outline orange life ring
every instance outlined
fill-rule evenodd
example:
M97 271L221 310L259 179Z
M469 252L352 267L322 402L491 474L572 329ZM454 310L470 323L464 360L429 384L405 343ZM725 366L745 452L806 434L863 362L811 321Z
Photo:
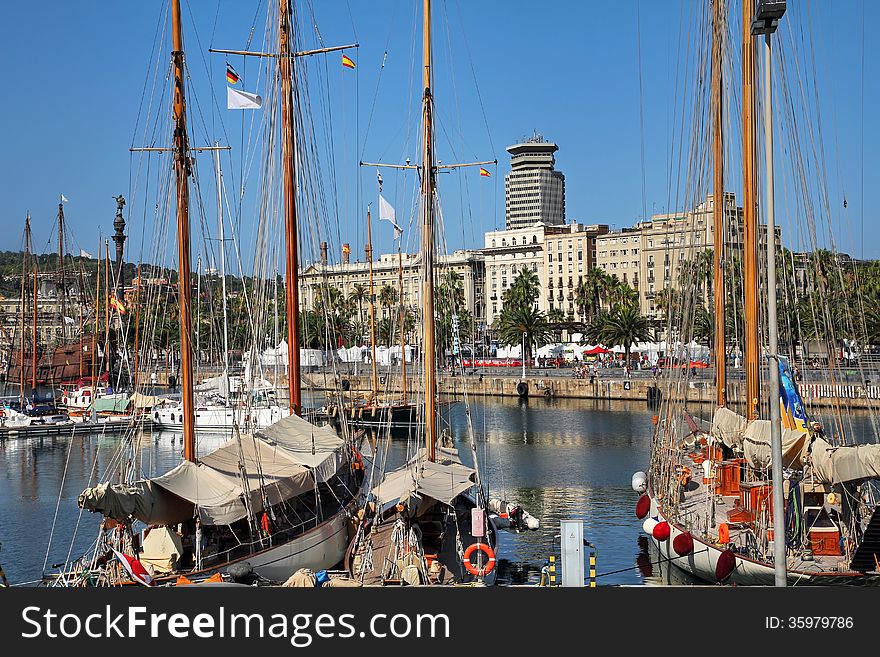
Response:
M493 549L489 545L477 542L468 546L463 555L465 569L471 574L477 576L484 576L494 569L496 560ZM482 551L487 557L487 564L481 569L474 565L469 559L477 550Z

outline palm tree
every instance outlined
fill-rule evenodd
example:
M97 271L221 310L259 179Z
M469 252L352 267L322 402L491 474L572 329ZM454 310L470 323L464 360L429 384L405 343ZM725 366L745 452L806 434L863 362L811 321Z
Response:
M514 304L510 305L506 303L494 327L498 338L501 342L510 346L522 344L525 333L525 349L524 358L530 361L532 352L532 344L536 343L539 347L546 344L551 337L551 332L547 325L546 317L542 311L535 309L533 305L524 307Z
M348 300L350 303L357 304L358 310L358 318L362 323L363 319L363 302L367 300L369 296L368 288L364 284L356 283L353 286L348 296Z
M584 282L592 298L592 305L593 313L597 313L601 310L603 297L606 293L611 278L603 269L596 267L592 267L587 273Z
M624 347L625 353L625 364L629 364L631 347L633 343L648 340L650 335L647 318L641 314L637 306L622 306L609 313L602 326L600 333L603 343L607 346L613 346L620 345Z
M522 307L529 306L534 306L540 294L540 281L536 273L527 267L523 267L514 279L511 285L504 293L503 298L504 308L511 304Z
M560 308L554 308L548 312L547 319L549 324L559 324L566 321L566 315ZM556 326L553 331L553 337L556 342L562 342L562 329Z
M387 310L398 302L399 296L398 290L389 284L384 284L379 292L378 300L383 309L383 317Z

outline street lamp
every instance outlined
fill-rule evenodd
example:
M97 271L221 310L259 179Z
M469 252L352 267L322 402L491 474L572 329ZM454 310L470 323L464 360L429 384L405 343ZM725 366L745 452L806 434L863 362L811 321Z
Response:
M772 463L774 553L775 586L782 587L787 585L785 526L783 491L783 455L781 434L780 379L778 349L776 293L775 238L774 194L772 116L772 62L771 39L786 8L786 0L760 0L751 27L752 35L765 35L764 98L765 165L766 189L767 250L768 352L771 388L769 401Z
M522 380L525 381L526 379L526 341L527 333L524 331L522 334L523 338L522 347Z

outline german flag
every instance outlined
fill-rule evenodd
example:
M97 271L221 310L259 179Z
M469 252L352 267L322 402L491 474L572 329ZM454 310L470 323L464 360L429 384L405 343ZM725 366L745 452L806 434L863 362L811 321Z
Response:
M236 84L240 78L231 65L227 64L226 79L229 84Z
M480 167L480 175L486 177L491 177L491 173L486 169L482 167Z
M342 56L342 66L349 68L354 69L356 65L353 60L343 53Z

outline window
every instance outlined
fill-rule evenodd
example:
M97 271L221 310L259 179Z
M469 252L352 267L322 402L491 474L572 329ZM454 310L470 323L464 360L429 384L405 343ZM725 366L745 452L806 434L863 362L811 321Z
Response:
M559 263L558 268L558 273L562 273L563 267L562 263Z
M552 252L548 252L548 262L553 262L553 256Z
M494 248L496 245L496 240L494 239L492 239L491 244L492 247Z
M512 246L516 246L517 245L517 241L516 238L513 238L512 241Z
M506 246L507 245L506 242L506 238L503 238L502 241L502 247Z
M578 251L577 256L578 261L582 261L583 259L583 253L582 251Z

